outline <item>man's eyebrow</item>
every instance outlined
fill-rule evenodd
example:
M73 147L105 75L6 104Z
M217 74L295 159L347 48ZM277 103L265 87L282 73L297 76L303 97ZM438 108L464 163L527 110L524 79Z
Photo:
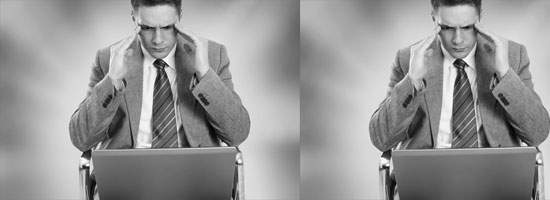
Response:
M438 23L438 25L442 27L455 28L455 26L446 25L444 24ZM459 26L459 28L467 28L472 27L476 24L468 24L470 25L463 26Z
M175 26L175 24L170 24L165 26L159 27L162 28L170 28Z
M154 28L157 26L151 26L143 24L138 23L138 26L140 26L144 28ZM160 28L168 28L173 27L175 26L175 22L174 24L169 24L165 26L161 26Z
M142 24L139 23L137 24L143 28L154 28L154 27Z

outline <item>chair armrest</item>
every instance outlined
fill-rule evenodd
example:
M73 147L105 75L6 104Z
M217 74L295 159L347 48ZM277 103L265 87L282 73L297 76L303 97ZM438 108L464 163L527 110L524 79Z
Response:
M544 166L542 153L539 148L537 148L536 160L535 162L536 166L535 173L536 175L535 180L533 200L543 200L545 199L544 184Z
M390 162L391 164L391 150L384 152L380 158L379 167L379 179L381 200L393 200L393 188L395 184L394 185L393 180L391 177Z
M90 165L91 151L85 151L80 158L79 165L79 177L80 195L80 199L85 200L93 200L93 193L92 184L93 180L91 180L90 175Z
M245 200L244 183L244 161L242 153L237 147L236 162L236 170L234 188L234 199L237 200Z

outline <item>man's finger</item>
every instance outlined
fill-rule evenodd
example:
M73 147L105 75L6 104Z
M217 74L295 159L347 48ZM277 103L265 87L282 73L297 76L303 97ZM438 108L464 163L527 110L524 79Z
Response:
M495 35L489 31L484 28L480 23L476 23L474 26L480 35L491 42L496 45L498 45L497 42L499 42L499 38Z
M187 40L189 41L196 46L197 46L197 43L200 42L200 41L197 36L190 31L185 29L182 24L176 24L175 27L178 33Z
M141 27L137 25L135 26L133 31L134 35L138 35L140 33L141 29Z
M426 50L427 50L430 45L434 42L438 35L441 28L438 26L436 26L432 35L431 35L422 42L420 46L420 49L425 51Z

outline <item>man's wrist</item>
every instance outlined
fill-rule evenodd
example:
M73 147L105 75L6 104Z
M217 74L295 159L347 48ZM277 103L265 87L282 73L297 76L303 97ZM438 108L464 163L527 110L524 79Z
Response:
M110 75L109 77L114 87L117 92L121 92L124 91L124 90L126 86L125 81L124 79L120 79L112 78Z
M507 74L510 69L509 67L505 68L507 69L497 70L496 74L497 73L499 79L501 79Z
M418 93L423 92L426 87L426 83L425 79L422 79L416 83L413 83L414 89L413 94L415 97Z
M200 80L208 73L208 69L210 68L206 67L205 69L198 70L197 73L194 74L197 76L198 80Z
M422 78L410 78L414 88L417 91L423 91L425 87L425 80Z

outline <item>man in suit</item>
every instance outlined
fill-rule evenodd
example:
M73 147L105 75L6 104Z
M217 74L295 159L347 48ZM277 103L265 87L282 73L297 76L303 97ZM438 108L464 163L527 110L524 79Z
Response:
M181 0L131 0L132 8L132 18L136 25L134 34L108 47L99 50L93 63L86 97L71 117L69 129L71 141L79 150L102 149L195 147L219 146L223 142L230 146L238 146L247 138L250 127L249 116L240 99L233 89L232 77L229 68L229 61L225 46L197 36L183 29L181 22Z
M387 151L394 148L405 149L490 147L503 147L520 146L523 142L530 146L537 146L547 138L550 127L549 114L543 106L539 97L534 90L529 66L530 62L524 45L502 38L488 31L479 24L481 15L481 0L432 0L432 18L436 26L433 35L398 51L395 61L392 66L389 87L387 95L373 115L370 121L370 136L373 144L381 151Z
M93 63L86 97L71 118L69 127L71 141L80 150L84 152L93 149L165 148L207 147L218 146L223 142L230 146L238 146L247 138L250 127L249 116L238 95L234 92L227 53L223 45L201 38L183 29L181 25L181 0L132 0L132 18L136 25L134 34L113 45L99 50ZM94 197L98 199L96 187Z

